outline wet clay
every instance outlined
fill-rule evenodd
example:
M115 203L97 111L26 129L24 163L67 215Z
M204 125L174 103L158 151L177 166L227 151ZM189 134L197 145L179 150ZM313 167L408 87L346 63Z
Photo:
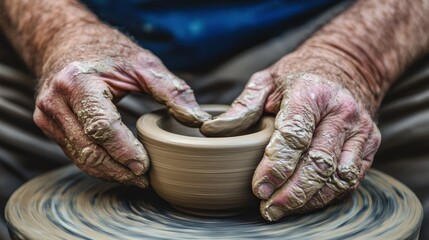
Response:
M241 135L232 137L205 137L200 133L198 128L187 127L177 122L164 111L158 111L153 113L146 114L137 121L137 126L139 137L148 152L151 162L151 167L149 171L150 183L155 192L165 200L180 210L200 215L216 216L231 215L239 212L243 208L252 204L258 204L251 190L251 183L254 170L262 158L266 146L274 130L274 116L263 116L259 122ZM217 115L225 111L229 107L221 105L205 105L202 109L213 115Z
M396 180L376 170L369 171L361 186L348 197L336 204L311 213L287 217L275 223L269 223L262 219L257 206L246 208L243 213L230 217L217 218L211 217L200 217L177 211L151 191L129 186L104 182L88 176L73 165L33 179L16 191L10 199L6 207L6 217L10 231L15 239L101 239L106 240L115 239L228 239L365 239L417 239L422 217L422 207L416 196L406 187Z

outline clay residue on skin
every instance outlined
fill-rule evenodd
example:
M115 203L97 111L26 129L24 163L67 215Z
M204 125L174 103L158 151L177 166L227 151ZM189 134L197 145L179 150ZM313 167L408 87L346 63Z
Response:
M119 122L121 118L118 112L111 112L104 108L100 107L101 105L98 94L94 95L89 95L80 101L80 109L76 113L78 119L83 125L85 134L89 136L93 140L98 143L104 142L108 139L112 137L111 126Z
M81 61L77 64L72 63L77 69L75 76L79 75L80 74L87 74L102 73L106 73L110 71L115 64L114 60L109 58L94 61Z
M302 211L307 211L324 206L348 192L356 188L370 164L363 166L363 162L371 162L373 155L364 154L361 149L374 149L378 147L369 139L372 135L376 140L380 137L377 130L366 109L361 106L359 101L354 98L349 91L339 84L314 74L298 73L290 76L286 76L281 86L285 89L281 109L276 118L276 129L266 149L265 155L255 172L253 180L253 191L257 197L264 200L261 206L262 215L267 219L275 221L286 215ZM353 156L346 161L344 153L349 153ZM338 177L339 172L343 179Z
M194 127L199 127L206 121L211 120L211 115L203 111L196 102L192 89L182 80L173 75L167 71L163 72L152 69L148 69L149 73L157 80L147 80L146 86L154 99L161 103L166 105L171 115L173 116L179 121L186 125Z
M207 136L234 136L240 134L258 121L262 114L268 97L274 89L274 85L272 77L267 71L262 71L254 74L251 78L243 91L237 99L232 104L230 109L212 120L204 122L201 128L202 133Z
M185 125L192 127L199 127L205 122L211 119L211 115L201 110L200 107L188 108L177 105L175 106L168 106L168 108L169 114Z
M209 136L225 136L225 137L238 135L243 132L258 121L262 113L262 109L256 109L246 112L246 116L221 116L209 121L205 121L201 127L201 131L204 135Z

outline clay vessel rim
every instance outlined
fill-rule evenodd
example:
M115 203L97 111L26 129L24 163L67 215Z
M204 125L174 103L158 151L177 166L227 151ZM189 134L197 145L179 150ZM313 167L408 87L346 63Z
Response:
M145 142L158 143L165 145L177 146L212 149L228 149L246 146L247 147L265 147L267 141L271 136L274 130L274 122L272 116L263 116L260 121L261 121L262 130L252 133L238 136L228 137L216 137L210 138L186 136L170 132L159 127L158 122L164 117L170 117L167 113L166 109L161 109L143 115L138 119L136 124L139 136L143 138ZM224 112L228 107L227 105L200 105L204 110L209 112L218 111Z

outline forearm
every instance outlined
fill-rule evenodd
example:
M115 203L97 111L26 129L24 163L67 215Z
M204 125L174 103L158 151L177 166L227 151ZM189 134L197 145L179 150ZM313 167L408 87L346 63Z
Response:
M40 76L54 68L56 64L52 58L64 51L65 48L70 48L72 44L79 45L79 43L97 40L101 42L103 38L94 38L93 36L101 35L106 26L99 22L96 16L91 13L82 5L78 1L72 0L60 0L56 1L48 0L40 0L36 1L28 0L0 0L0 27L20 54L29 67L34 71L37 76ZM90 34L93 37L89 38Z
M312 55L315 70L319 64L322 70L325 63L337 66L337 71L332 73L332 78L338 78L342 84L358 89L353 94L364 100L370 112L374 115L384 95L391 84L403 71L409 65L420 56L428 52L429 48L429 19L426 15L429 11L429 2L425 0L404 1L400 0L360 0L349 9L333 20L302 45L300 49L315 49ZM314 56L319 57L318 61L314 61Z

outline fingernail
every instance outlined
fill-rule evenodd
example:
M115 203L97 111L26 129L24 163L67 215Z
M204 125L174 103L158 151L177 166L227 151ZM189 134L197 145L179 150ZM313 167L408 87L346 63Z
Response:
M127 165L130 170L136 175L138 176L142 174L143 174L143 173L145 169L143 163L142 163L138 161L132 160L134 161L130 161Z
M282 208L276 205L272 205L265 209L265 210L263 213L264 217L269 221L276 221L280 219L280 218L284 216L284 212L283 212Z
M274 190L274 186L270 183L266 182L260 184L257 189L257 193L256 193L258 198L263 199L268 199L272 194Z

